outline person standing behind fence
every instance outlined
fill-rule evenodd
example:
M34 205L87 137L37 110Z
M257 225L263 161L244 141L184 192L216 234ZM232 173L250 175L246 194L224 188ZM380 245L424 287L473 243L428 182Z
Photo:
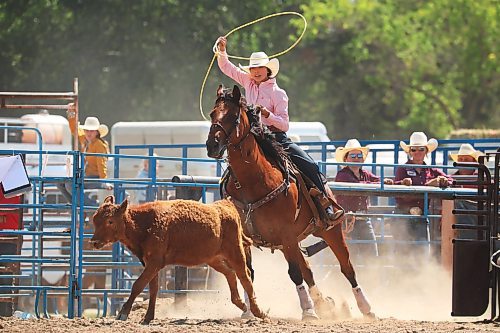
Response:
M109 154L109 145L103 138L108 134L109 130L107 126L99 122L98 118L94 117L87 117L83 125L75 126L76 106L72 103L68 105L67 115L72 135L75 136L79 143L79 150L84 153ZM84 166L84 171L85 179L103 179L107 178L107 156L99 156L85 155ZM106 268L96 267L89 266L84 274L82 284L82 289L89 289L92 285L94 289L105 289L106 285ZM99 182L84 183L84 189L113 189L110 184ZM68 200L71 204L71 184L59 184L58 186L62 193ZM100 204L96 199L90 198L89 194L84 193L84 206L96 206ZM91 250L90 243L84 242L84 250ZM85 233L92 232L92 229L85 229ZM103 250L111 251L111 247L107 247ZM95 259L100 262L103 259ZM89 257L88 261L93 261ZM99 297L102 302L102 296Z
M139 204L141 204L147 202L147 194L148 188L151 192L153 190L150 185L141 185L141 187L144 186L144 189L136 190L135 192L135 196L134 201ZM142 163L142 167L139 171L136 176L136 178L143 180L149 180L150 177L149 172L150 159L146 158L145 158ZM155 161L156 167L156 177L158 177L159 165L159 161ZM158 156L155 152L152 156ZM156 189L154 195L156 198Z
M461 144L458 152L455 154L450 154L450 158L455 162L478 163L479 157L484 155L483 153L473 148L471 144ZM477 180L477 169L464 169L460 168L451 175L453 178L467 180ZM478 209L476 201L466 200L454 200L454 208L457 209L475 211ZM473 215L456 215L455 217L458 224L477 225L478 221L477 216ZM478 232L475 230L459 230L458 232L460 239L477 239ZM460 185L460 187L469 188L477 188L477 185Z
M366 216L356 216L356 213L366 214L368 209L369 201L368 196L356 195L335 195L336 199L346 212L351 212L355 214L346 218L347 226L346 231L352 240L356 240L371 241L367 244L349 244L351 253L361 260L366 257L374 256L378 256L378 250L375 233L373 228L371 219ZM380 178L369 171L363 169L361 165L347 165L338 172L335 178L335 182L362 183L380 183ZM357 139L349 139L344 147L338 147L335 153L335 157L338 162L357 163L364 163L369 151L369 147L362 147ZM384 183L389 184L393 183L392 179L385 179Z
M79 148L81 152L88 153L109 154L109 145L103 138L107 135L109 131L107 126L99 122L98 118L94 117L87 117L85 121L84 125L79 125L77 129L75 126L75 120L76 114L75 105L71 103L68 106L67 114L71 132L79 140ZM103 156L97 156L85 155L84 168L85 179L93 178L102 179L107 178L107 157ZM70 184L59 184L58 187L69 202L71 203L72 197ZM84 185L86 189L94 189L101 188L112 189L111 185L103 183L88 183ZM98 201L90 198L89 194L85 194L84 199L84 205L91 206L98 205Z
M433 152L438 146L438 141L433 138L427 140L427 136L422 132L415 132L410 136L409 145L402 141L400 143L401 148L407 153L409 158L406 163L408 166L396 168L394 183L409 186L414 185L447 187L452 185L452 178L448 176L442 171L436 168L425 168L413 166L414 165L425 165L425 158L427 154ZM394 240L399 241L430 241L429 224L429 219L422 216L426 204L422 196L417 197L413 196L397 196L395 214L409 214L413 217L396 218L391 221L391 232ZM403 254L416 249L414 246L398 246L398 253ZM428 254L430 248L428 242L427 245L417 245L419 249L424 249L424 253Z

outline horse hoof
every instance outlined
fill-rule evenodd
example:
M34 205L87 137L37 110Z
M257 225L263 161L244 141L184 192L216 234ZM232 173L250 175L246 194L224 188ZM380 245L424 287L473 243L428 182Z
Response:
M126 321L128 319L128 315L127 315L123 313L119 313L116 318L116 320Z
M323 300L323 298L314 301L316 305L316 308L318 311L320 318L327 319L334 319L337 317L336 312L336 305L334 300L330 297L325 297Z
M141 322L141 325L149 325L149 323L150 323L152 319L148 319L144 318Z
M345 319L350 318L352 318L352 314L349 306L347 302L345 301L343 301L340 308L340 316Z
M252 313L249 309L245 311L241 314L241 319L254 319L255 317L253 313Z
M314 309L304 309L302 313L302 320L305 321L312 321L319 320L319 318Z
M373 321L378 319L374 313L373 312L369 312L365 314L363 314L363 318L366 320L368 320Z

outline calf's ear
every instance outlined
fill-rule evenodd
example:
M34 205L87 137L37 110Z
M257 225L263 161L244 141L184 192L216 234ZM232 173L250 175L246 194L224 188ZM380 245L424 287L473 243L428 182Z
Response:
M110 195L105 198L103 203L107 203L114 204L114 196L112 195Z
M128 201L126 198L121 204L118 209L117 212L118 214L122 215L124 214L128 207Z

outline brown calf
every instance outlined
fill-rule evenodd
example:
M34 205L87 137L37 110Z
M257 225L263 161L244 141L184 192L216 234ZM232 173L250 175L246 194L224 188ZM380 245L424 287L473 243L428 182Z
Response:
M240 298L237 288L237 277L250 298L250 310L257 317L265 319L265 315L259 308L256 302L249 271L246 265L244 246L249 246L252 242L243 235L240 218L238 213L232 202L225 199L209 204L186 200L159 201L128 207L127 199L121 204L114 204L114 196L108 196L95 213L93 219L95 230L91 241L96 249L119 240L136 255L145 267L142 273L133 285L130 297L119 312L117 319L126 320L136 297L140 294L148 283L150 295L148 309L142 323L147 324L153 319L158 288L158 272L167 265L195 266L205 263L226 276L231 293L231 301L241 310L246 311L246 305Z

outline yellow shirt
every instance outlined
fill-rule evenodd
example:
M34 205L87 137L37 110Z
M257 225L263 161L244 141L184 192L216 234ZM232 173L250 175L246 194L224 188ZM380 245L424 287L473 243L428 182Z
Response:
M107 178L107 157L85 155L85 176L90 177ZM90 153L109 154L109 147L106 141L101 139L97 139L92 142L88 143L85 137L84 130L78 127L78 136L80 151ZM68 117L71 133L75 136L75 125L74 118Z

